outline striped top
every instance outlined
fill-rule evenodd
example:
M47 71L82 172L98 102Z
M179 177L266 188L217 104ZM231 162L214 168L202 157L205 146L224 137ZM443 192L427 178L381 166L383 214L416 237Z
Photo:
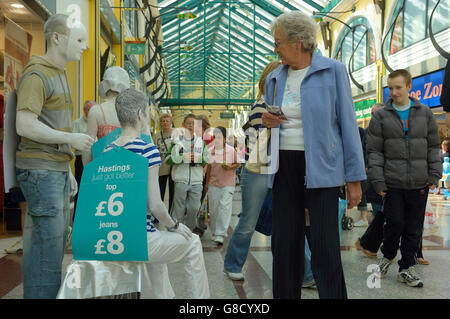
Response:
M262 113L266 111L266 105L263 97L259 98L253 105L250 112L249 121L249 125L255 130L248 130L248 134L246 133L248 137L248 143L246 148L245 159L247 163L249 156L249 145L256 145L258 134L258 130L264 128L262 124Z
M48 82L48 88L45 87L42 79L38 75L33 74L24 79L17 91L17 111L29 111L34 113L38 116L38 120L52 129L65 132L72 132L72 127L73 107L71 94L66 75L64 70L59 69L41 56L32 56L29 62L22 73L24 75L34 70L40 71L45 77ZM40 143L22 136L21 135L16 154L16 167L24 169L40 169L58 171L66 171L70 170L69 162L74 155L69 144L50 144ZM46 96L46 89L49 90L50 95Z
M142 139L138 137L133 140L129 142L122 146L120 146L135 153L141 155L149 160L149 167L159 164L161 164L161 159L160 154L156 146L152 143L148 143L142 140ZM154 224L155 218L152 214L147 214L147 232L154 232L157 230ZM112 143L105 148L104 151L105 152L117 147L120 147L114 143Z
M157 164L161 164L161 159L160 154L156 146L152 143L148 143L144 141L139 137L138 137L122 146L120 146L124 148L140 155L141 155L149 160L149 167ZM116 147L121 147L117 145L113 142L113 143L107 146L104 150L104 153Z

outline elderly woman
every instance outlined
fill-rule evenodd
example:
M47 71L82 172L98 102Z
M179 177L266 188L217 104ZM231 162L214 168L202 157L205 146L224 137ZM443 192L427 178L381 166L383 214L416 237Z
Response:
M357 205L361 198L361 190L360 181L366 179L361 143L358 130L348 76L344 65L334 60L323 57L314 52L316 48L316 22L298 11L293 11L279 16L270 27L275 41L275 51L283 63L266 78L265 100L270 105L280 106L287 120L282 120L280 116L265 111L262 115L262 123L267 128L278 128L271 133L271 162L278 170L271 176L269 185L273 185L273 219L272 242L273 264L273 298L300 298L304 269L305 207L309 209L311 229L312 268L320 298L347 298L346 289L340 253L338 222L338 188L346 183L348 208L352 208Z

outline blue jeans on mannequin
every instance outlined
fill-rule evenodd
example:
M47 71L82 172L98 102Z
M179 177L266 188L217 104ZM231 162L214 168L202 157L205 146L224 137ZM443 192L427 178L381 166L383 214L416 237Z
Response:
M62 265L68 232L70 213L70 178L68 172L40 170L16 169L17 178L27 203L27 211L25 222L23 240L23 258L22 267L25 299L55 299L61 283L61 275Z
M268 176L266 175L256 174L249 171L243 166L241 177L242 201L242 212L237 225L233 232L228 244L226 255L224 261L224 268L229 272L236 273L240 273L247 258L251 241L265 197L268 191Z

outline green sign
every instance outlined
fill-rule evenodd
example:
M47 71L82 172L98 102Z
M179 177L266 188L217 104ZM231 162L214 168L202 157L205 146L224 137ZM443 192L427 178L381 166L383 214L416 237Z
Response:
M233 113L224 112L220 113L220 118L223 119L233 119L235 118L235 114Z
M145 53L145 47L146 49L145 43L126 43L125 46L125 54L130 55L144 55Z
M371 116L371 110L372 106L376 103L376 100L374 99L368 99L370 100L365 100L354 103L355 111L357 120L358 119L362 119L367 118Z

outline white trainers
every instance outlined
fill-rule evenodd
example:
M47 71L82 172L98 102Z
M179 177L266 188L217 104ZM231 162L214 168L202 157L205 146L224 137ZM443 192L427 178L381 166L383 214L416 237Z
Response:
M399 272L397 278L398 281L406 284L411 287L423 287L423 282L420 278L418 274L416 272L413 266L412 266L407 269L404 269Z
M9 254L12 254L20 252L23 250L23 243L22 239L19 239L14 245L9 248L5 249L5 252Z
M312 288L317 289L316 284L314 279L310 280L312 281L304 282L302 284L302 288Z
M241 273L236 273L228 272L228 271L224 269L225 270L223 270L226 275L232 280L239 281L244 280L244 277L242 273L240 272Z
M224 241L224 240L223 236L215 236L213 239L213 241L220 245L222 245Z
M368 227L368 223L367 219L366 221L363 221L362 219L358 221L359 222L354 223L354 227Z

